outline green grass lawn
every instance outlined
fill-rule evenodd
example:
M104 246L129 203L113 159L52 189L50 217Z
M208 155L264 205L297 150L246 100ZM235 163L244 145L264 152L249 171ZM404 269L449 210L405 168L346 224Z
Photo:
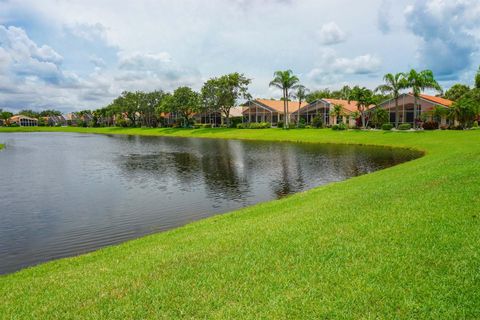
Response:
M480 318L480 131L384 132L307 130L163 129L68 129L66 131L106 133L300 141L327 143L354 143L399 146L424 150L427 154L422 158L381 171L320 187L279 200L253 206L227 214L213 217L173 230L145 237L74 258L62 259L0 277L0 319L33 318L38 319L61 318L123 319L162 318L362 318L373 319L412 318L447 319ZM0 129L0 134L12 129Z

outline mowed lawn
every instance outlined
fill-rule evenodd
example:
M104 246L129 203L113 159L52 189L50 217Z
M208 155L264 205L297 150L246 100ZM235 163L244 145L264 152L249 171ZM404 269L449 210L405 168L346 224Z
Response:
M88 129L62 128L57 130L109 133L301 141L325 143L356 143L408 147L426 151L425 157L384 170L321 187L278 200L253 206L231 213L210 218L173 230L145 237L74 258L62 259L0 277L0 319L29 319L81 318L100 319L189 318L357 318L374 319L411 318L480 319L480 131L382 132L315 130L311 129L286 131L279 129L253 130L219 129ZM3 133L13 129L0 129L0 142Z

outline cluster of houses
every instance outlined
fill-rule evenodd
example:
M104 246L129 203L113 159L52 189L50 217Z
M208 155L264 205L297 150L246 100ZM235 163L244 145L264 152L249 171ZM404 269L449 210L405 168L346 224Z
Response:
M74 113L69 113L65 115L57 115L35 118L19 114L11 117L6 120L0 120L0 125L16 125L24 127L39 126L39 121L43 121L46 126L65 126L75 124L79 121L90 121L92 118L92 116L87 114L83 115L79 115Z
M355 118L350 116L358 110L356 101L350 101L338 99L326 99L317 100L311 103L301 103L294 101L289 101L289 116L291 120L296 121L303 118L306 124L311 124L314 117L320 117L322 121L325 125L331 125L343 123L354 126L356 122ZM249 101L244 105L243 116L246 122L269 122L275 125L285 120L283 101L259 99ZM417 117L423 113L427 113L438 107L447 109L451 107L454 102L443 98L422 94L417 101L416 111ZM399 118L399 123L408 123L413 125L415 120L414 115L414 94L406 93L399 96L398 103L400 109ZM391 124L395 123L396 111L395 99L391 99L371 108L383 108L389 112ZM335 106L341 106L342 111L340 116L333 115L331 112ZM440 121L440 125L445 125L448 121L444 115Z
M319 117L326 126L343 123L354 126L357 120L351 115L358 110L356 101L324 98L310 103L303 102L289 101L288 118L295 122L303 119L306 124L311 124L315 117ZM230 117L241 117L243 122L251 123L270 122L274 127L285 120L284 103L280 100L256 99L248 101L241 106L232 108L230 112ZM417 101L416 112L417 116L431 111L435 108L450 108L454 102L443 98L422 94ZM40 118L46 126L59 126L74 125L79 121L89 122L92 118L89 114L79 115L73 112L65 115L44 117ZM400 109L399 122L404 123L414 124L414 95L409 93L403 93L397 101ZM222 115L218 112L202 112L192 115L196 123L218 125L222 124ZM19 126L37 126L40 120L22 115L16 115L7 120L7 124L15 124ZM395 122L396 112L395 99L389 99L373 108L383 108L389 112L391 124ZM175 114L171 113L165 115L167 123L174 123L178 118ZM331 112L335 106L340 106L342 110L341 115L335 115ZM447 118L443 117L439 122L442 126L448 124Z

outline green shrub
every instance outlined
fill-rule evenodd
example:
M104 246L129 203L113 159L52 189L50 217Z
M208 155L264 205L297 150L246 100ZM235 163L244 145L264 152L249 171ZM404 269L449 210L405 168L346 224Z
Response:
M194 129L207 128L212 128L212 124L204 124L196 123L198 124L194 124L193 127Z
M279 128L283 128L284 126L284 122L283 121L279 121L277 124L278 129Z
M299 128L305 128L306 124L306 122L304 118L300 118L300 119L297 126Z
M341 124L336 124L331 127L333 129L331 130L340 131L347 130L347 125L343 123L339 123Z
M272 127L270 126L272 125L268 122L263 122L257 123L253 122L255 123L250 123L249 128L252 129L264 129Z
M472 125L472 128L478 128L479 126L479 125L478 121L474 121Z
M410 130L412 128L411 124L407 123L402 123L404 124L400 124L398 128L400 130Z
M241 124L242 122L242 118L244 117L232 117L228 120L230 121L229 123L229 127L232 128L236 128L238 124Z
M422 124L423 129L426 130L435 130L439 128L439 126L438 122L434 121L427 121Z
M322 118L320 116L316 116L312 119L312 123L311 124L313 128L323 128L324 124Z
M240 129L264 129L272 127L270 126L272 125L268 122L262 122L258 123L252 122L254 123L241 123L237 124L237 128Z
M386 123L382 125L381 128L383 130L388 131L392 130L393 126L393 125L389 123Z

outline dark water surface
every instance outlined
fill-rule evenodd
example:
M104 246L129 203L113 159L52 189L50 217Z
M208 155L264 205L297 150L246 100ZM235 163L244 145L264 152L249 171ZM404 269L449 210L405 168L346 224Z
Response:
M373 147L262 142L163 137L113 136L64 133L1 133L0 141L7 144L6 149L0 152L0 274L10 272L51 259L75 255L151 233L176 227L192 221L264 201L270 200L334 181L338 181L384 168L418 157L419 153L407 150Z

